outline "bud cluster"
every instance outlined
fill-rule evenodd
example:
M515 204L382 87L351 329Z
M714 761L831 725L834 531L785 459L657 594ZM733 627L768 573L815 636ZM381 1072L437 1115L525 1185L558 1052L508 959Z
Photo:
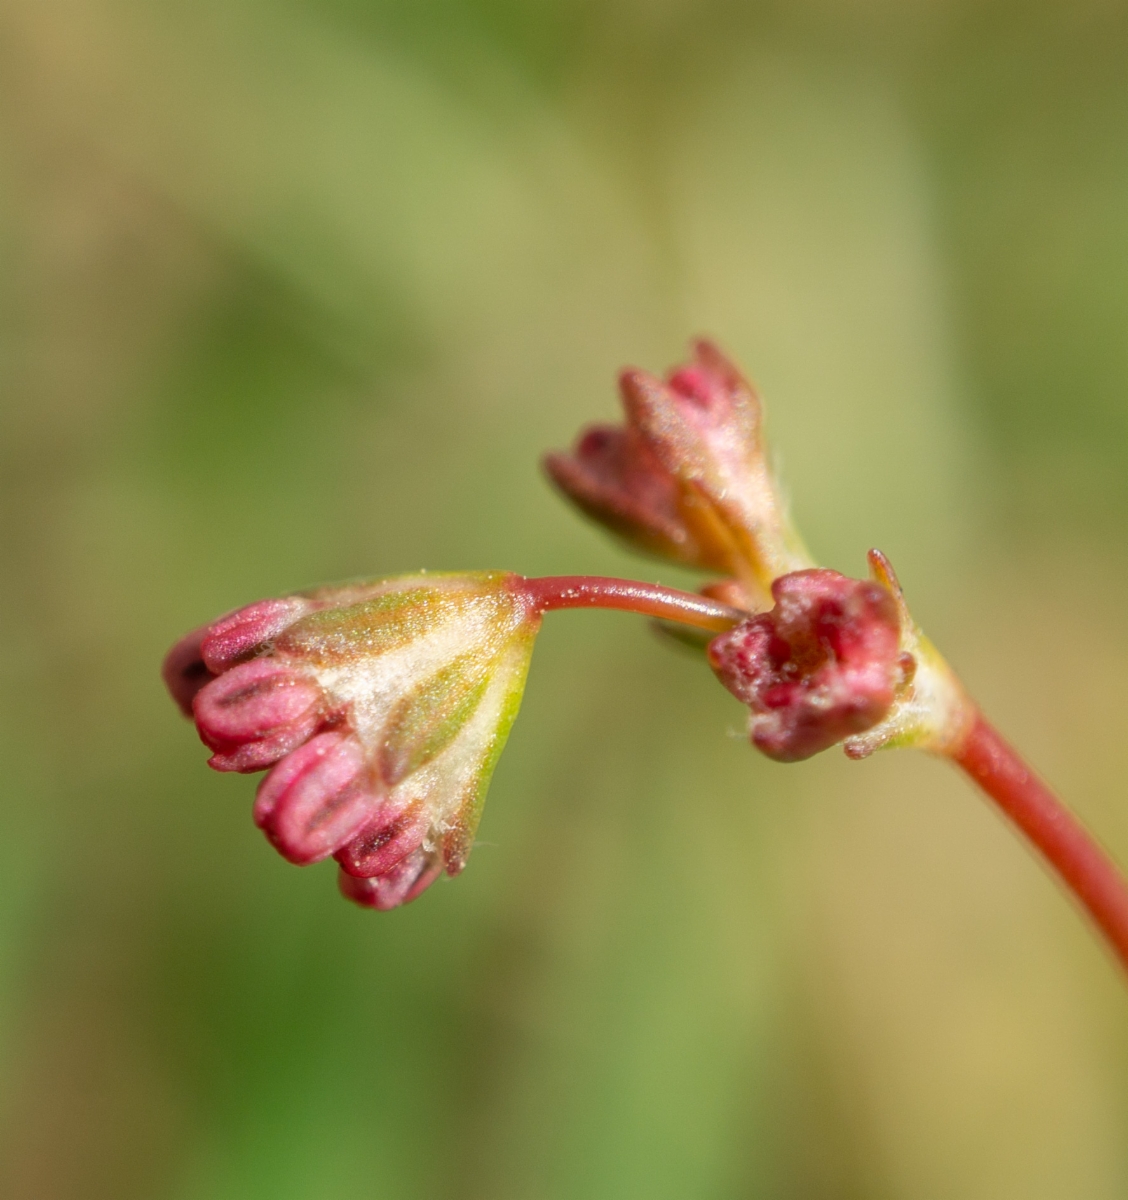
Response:
M285 859L302 866L334 855L341 867L341 887L347 896L369 907L391 909L415 897L443 872L459 873L471 846L490 777L517 711L540 617L506 573L403 576L252 604L189 635L174 647L165 661L165 681L213 753L209 765L220 771L252 772L271 768L258 790L253 818Z
M717 347L705 340L695 343L695 361L672 371L665 380L641 369L624 370L618 383L626 418L624 426L596 425L583 432L571 452L547 455L545 469L561 491L585 512L636 547L685 565L730 576L741 587L746 607L762 607L774 577L814 565L791 524L768 461L762 439L762 406L755 391Z
M336 857L343 894L365 906L389 910L414 898L444 872L454 875L465 865L493 770L518 709L541 613L554 608L604 606L641 613L701 636L725 629L708 646L708 660L722 683L749 708L751 742L779 762L803 759L840 742L855 759L884 746L914 745L945 754L961 742L975 713L952 673L912 620L889 562L875 550L870 553L872 580L857 580L815 566L790 522L763 445L761 401L754 390L715 345L700 341L692 362L662 377L631 369L619 377L625 423L587 428L570 452L550 454L545 465L552 480L582 510L640 550L720 576L695 596L623 580L570 576L528 580L503 572L407 576L329 588L249 605L184 637L165 658L164 677L175 700L192 717L218 771L269 771L258 790L253 818L284 858L301 865Z

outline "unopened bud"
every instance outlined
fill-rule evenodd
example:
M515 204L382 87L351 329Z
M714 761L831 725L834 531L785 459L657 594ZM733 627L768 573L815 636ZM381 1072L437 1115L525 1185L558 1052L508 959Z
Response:
M813 564L792 526L768 461L762 438L762 406L757 394L728 359L710 342L698 341L693 362L673 371L665 381L643 370L625 370L619 381L627 422L624 428L597 426L584 433L571 453L549 455L545 465L554 482L583 510L637 546L685 564L736 577L748 592L763 601L774 578Z
M340 890L345 897L364 907L385 911L401 906L415 898L425 890L443 873L443 863L440 855L421 847L403 858L380 875L371 877L357 877L342 869L338 876Z
M551 453L544 458L545 469L557 487L585 513L639 550L693 567L716 571L730 570L731 548L729 539L702 513L689 507L683 486L666 470L636 428L595 425L583 431L571 453Z
M294 596L281 599L266 600L250 605L214 622L208 629L201 645L202 658L210 671L216 675L256 652L258 648L275 636L313 607L305 597Z
M323 694L313 675L270 657L244 661L211 681L194 697L193 710L201 740L216 753L209 763L215 770L248 772L265 768L305 741L322 722Z
M168 652L162 664L161 676L174 701L185 716L191 717L193 700L201 688L215 677L203 660L201 646L209 628L205 626L196 629L183 636Z
M281 760L259 786L254 807L254 820L284 857L300 866L327 858L361 831L380 802L367 771L363 751L358 739L339 731L329 731L316 736Z
M430 815L422 800L405 802L386 801L378 806L374 814L356 836L338 852L337 859L345 872L359 878L373 878L381 875L424 843L430 822Z

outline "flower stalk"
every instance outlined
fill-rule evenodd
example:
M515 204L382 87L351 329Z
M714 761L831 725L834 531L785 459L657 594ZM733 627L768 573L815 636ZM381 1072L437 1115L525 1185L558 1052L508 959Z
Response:
M621 610L656 619L669 621L714 633L726 632L748 617L747 612L702 595L619 578L594 576L550 576L523 580L519 588L539 613L568 608L597 608Z
M1128 971L1128 885L1122 872L1090 832L1037 775L982 714L977 713L964 739L946 755L982 789L1031 843L1054 872L1095 921L1124 968Z

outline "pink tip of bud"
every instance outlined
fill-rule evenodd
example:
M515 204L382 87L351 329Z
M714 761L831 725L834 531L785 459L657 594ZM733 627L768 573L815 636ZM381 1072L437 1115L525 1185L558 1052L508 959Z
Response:
M340 890L345 897L364 907L387 911L401 906L413 900L431 885L442 873L442 862L440 856L421 847L382 874L367 878L358 878L341 869L338 878Z
M310 603L298 596L281 599L268 599L249 605L214 622L207 628L201 647L202 658L212 673L219 674L255 651L259 646L275 637L307 611Z
M709 659L721 682L752 710L751 741L770 758L785 762L802 760L852 735L871 728L887 716L906 669L899 653L900 621L895 600L881 584L851 579L827 569L810 569L781 576L771 586L776 605L770 612L749 619L710 643Z
M626 537L675 556L691 551L691 540L681 517L679 488L633 429L604 425L595 425L583 430L572 452L546 455L545 468L556 485L585 511Z
M240 664L211 681L198 692L192 705L200 737L216 754L210 763L217 770L254 771L271 764L309 737L320 721L322 694L317 683L287 665L270 658L259 658Z
M699 362L676 370L669 375L668 382L670 388L681 396L694 401L703 408L709 408L721 402L726 396L727 381L724 377Z
M322 733L286 756L259 785L253 817L282 856L301 866L325 859L355 837L368 822L379 802L366 780L363 749L354 737L338 732Z
M337 861L348 874L361 878L368 878L383 874L420 847L428 831L430 819L425 807L419 800L405 805L385 804L358 835L336 854Z
M738 437L740 421L737 412L742 400L751 398L752 394L748 385L737 370L714 345L704 340L695 343L695 360L668 373L666 384L673 403L683 419L709 441L711 455L723 456L729 448L727 443Z
M197 693L215 677L205 664L201 651L201 645L210 627L203 626L184 636L170 649L162 664L162 678L171 695L184 715L191 717L193 701Z
M711 537L691 525L680 485L661 463L635 428L595 425L582 432L571 453L551 453L544 458L545 470L558 488L590 516L642 550L678 561L717 570L727 569L727 556L713 544ZM640 372L625 372L622 385L625 390L635 385L631 382Z

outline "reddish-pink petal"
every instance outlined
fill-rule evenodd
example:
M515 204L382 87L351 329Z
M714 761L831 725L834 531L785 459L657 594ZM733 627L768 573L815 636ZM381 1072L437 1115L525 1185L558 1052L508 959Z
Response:
M305 723L322 702L322 692L315 680L275 658L259 658L241 664L227 671L201 689L194 700L194 711L200 738L213 750L224 753L248 743L267 738L288 728Z
M635 429L598 425L584 429L571 452L547 454L542 462L554 485L591 517L647 552L695 565L725 570L727 561L687 523L680 486L658 460Z
M309 602L299 597L289 597L282 599L268 599L249 605L214 622L206 631L201 648L202 656L208 668L215 674L221 673L252 653L257 647L275 637L296 620L309 608Z
M401 906L413 900L431 885L442 873L441 857L421 847L383 874L368 878L355 877L342 869L338 876L339 888L345 897L364 907L387 911Z
M336 854L337 861L348 874L361 878L368 878L383 874L409 854L418 849L427 833L430 819L424 805L419 800L409 804L396 806L386 803L360 833Z
M259 785L253 817L283 856L300 865L316 862L336 852L368 823L380 801L367 781L363 749L354 737L340 732L328 732L315 737L281 761Z
M208 760L208 766L217 771L225 772L253 773L266 769L305 743L316 731L321 721L321 715L315 710L302 719L287 726L270 736L213 754Z
M201 644L209 629L207 625L186 634L169 650L162 665L162 678L171 695L185 716L192 716L192 703L197 693L215 677L205 664L201 651Z

